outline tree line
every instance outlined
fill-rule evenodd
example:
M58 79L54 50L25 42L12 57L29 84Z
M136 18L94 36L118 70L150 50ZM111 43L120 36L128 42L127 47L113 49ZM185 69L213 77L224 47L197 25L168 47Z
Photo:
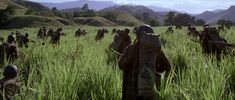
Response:
M201 26L206 24L206 21L202 19L196 19L195 17L185 13L184 14L180 13L173 12L169 12L166 16L166 19L164 21L164 25L168 26L173 25L178 25L187 26L189 23L197 26ZM227 26L228 24L228 26L235 25L235 22L233 22L229 20L227 20L221 19L217 21L217 25Z
M174 12L170 12L166 15L166 19L164 21L164 25L168 25L166 26L173 25L179 25L186 26L190 23L198 26L201 26L207 23L205 21L201 19L197 19L197 21L195 17L185 13L183 14Z

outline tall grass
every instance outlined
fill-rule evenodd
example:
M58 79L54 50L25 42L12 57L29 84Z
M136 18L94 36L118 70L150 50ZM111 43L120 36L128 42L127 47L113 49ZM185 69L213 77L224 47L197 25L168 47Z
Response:
M64 28L64 31L67 35L62 38L60 45L55 47L48 43L49 40L37 40L36 37L37 29L31 28L20 29L21 32L29 32L32 39L39 41L38 43L31 43L29 48L20 49L21 57L14 62L22 70L19 79L22 83L22 86L28 88L22 88L20 95L16 96L16 99L27 100L74 100L121 100L122 90L122 71L118 69L116 59L110 60L109 61L110 55L107 54L107 49L112 40L114 35L111 34L111 28L109 28L110 32L109 34L105 34L105 38L97 43L94 39L97 31L96 27L85 26L84 28L88 31L88 35L83 37L75 38L74 33L77 28L75 27L68 27ZM161 99L168 100L234 100L235 94L235 90L234 89L235 85L234 81L235 77L235 60L233 55L224 55L224 58L219 63L215 61L214 57L206 56L202 54L201 45L192 41L186 35L186 28L183 30L176 30L174 34L165 34L166 27L157 27L155 29L156 33L160 33L166 44L163 46L163 50L169 59L172 65L172 72L169 77L164 88L160 92ZM222 33L225 38L230 42L235 42L234 34L232 34L235 30L232 29L226 33ZM15 31L15 29L11 30L2 30L0 31L6 35L11 31ZM37 45L45 41L47 45ZM133 40L135 34L131 34Z

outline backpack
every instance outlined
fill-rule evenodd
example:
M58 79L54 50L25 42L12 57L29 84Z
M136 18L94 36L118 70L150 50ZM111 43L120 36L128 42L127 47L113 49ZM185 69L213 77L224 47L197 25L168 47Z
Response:
M209 37L212 42L209 42L209 46L216 46L217 48L221 48L221 49L225 48L225 46L219 45L214 44L213 42L226 43L226 40L221 37L220 36L216 28L212 27L213 28L209 28L208 31L209 34L208 35Z
M145 34L140 41L139 58L139 64L138 69L139 73L137 79L138 77L138 94L140 95L144 95L154 93L154 87L156 83L156 66L156 62L158 58L156 57L160 54L161 50L161 42L159 36L160 35L155 35L152 33L147 33L149 34Z
M111 48L120 53L123 53L124 49L129 45L131 44L131 39L129 35L124 35L116 34L114 38L114 40L111 44L111 46L110 44Z

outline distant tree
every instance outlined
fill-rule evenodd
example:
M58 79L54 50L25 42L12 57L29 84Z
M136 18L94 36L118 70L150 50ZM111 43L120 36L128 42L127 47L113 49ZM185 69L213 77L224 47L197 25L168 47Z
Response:
M96 12L93 10L89 9L88 4L84 4L86 5L83 5L82 9L79 11L77 11L73 12L73 16L76 17L92 17L96 16Z
M159 26L160 24L161 23L157 20L153 19L152 18L149 22L150 25L154 27L155 26Z
M53 7L52 10L52 12L57 12L58 11L56 7Z
M186 14L179 14L181 13L177 14L174 12L170 12L166 15L167 17L164 21L164 25L178 25L187 26L189 22L190 23L195 24L196 23L195 19L196 18L190 15L185 13Z
M89 8L88 4L84 4L81 10L88 11L89 9Z
M202 26L206 24L207 23L203 20L201 19L197 19L199 20L196 20L195 25L200 26Z
M187 26L189 24L187 23L191 23L194 24L195 22L195 17L193 17L188 14L177 14L174 19L175 21L175 23L177 23L183 26ZM174 23L174 25L175 25L175 24Z
M54 6L51 10L54 15L57 16L61 16L61 12L57 10L56 6L55 8Z
M167 14L167 18L164 20L164 24L167 25L174 25L175 23L175 19L174 21L175 17L175 12L170 12Z
M227 25L232 26L233 24L233 22L229 20L227 20L221 19L217 21L218 26L219 25L226 26Z
M158 18L149 14L150 13L142 13L142 15L138 16L140 15L136 15L136 18L142 21L147 24L151 25L152 26L158 26L159 24Z

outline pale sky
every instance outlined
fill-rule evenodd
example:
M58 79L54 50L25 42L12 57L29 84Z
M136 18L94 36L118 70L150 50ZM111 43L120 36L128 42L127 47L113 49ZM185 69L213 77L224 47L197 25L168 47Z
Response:
M235 0L95 0L98 1L112 1L119 4L129 4L146 5L153 5L158 7L162 7L176 10L181 11L183 11L191 13L200 13L207 10L212 11L210 10L221 9L226 9L230 7L231 5L235 5ZM60 2L77 1L75 0L32 0L30 1L45 2L52 2L57 3L55 2Z

